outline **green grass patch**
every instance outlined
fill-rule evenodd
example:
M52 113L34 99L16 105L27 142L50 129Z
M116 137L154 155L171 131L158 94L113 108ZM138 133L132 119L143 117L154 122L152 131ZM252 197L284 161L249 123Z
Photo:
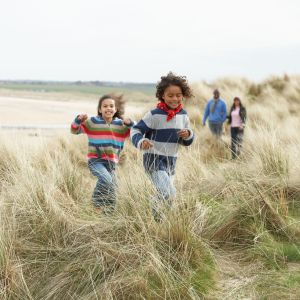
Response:
M298 287L300 290L300 271L298 272L296 272L288 275L288 277L287 277L285 282L288 287L293 288ZM300 291L299 289L299 293L300 295Z
M288 262L300 262L300 244L293 244L283 243L285 244L281 244L283 254Z
M264 232L258 240L258 241L254 246L253 250L254 257L262 259L267 267L271 269L279 269L286 268L286 264L289 262L300 262L300 244L294 243L284 240L280 240L275 236L268 232Z

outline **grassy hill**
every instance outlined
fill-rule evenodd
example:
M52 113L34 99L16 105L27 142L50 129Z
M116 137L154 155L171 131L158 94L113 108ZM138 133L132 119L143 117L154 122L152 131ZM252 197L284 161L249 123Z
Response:
M119 192L117 211L112 215L100 217L93 212L90 199L95 180L89 173L86 164L86 137L67 134L52 138L32 137L29 144L21 138L16 139L2 132L0 151L0 299L300 299L300 293L300 114L300 78L284 76L270 78L260 83L254 83L244 79L221 79L212 83L201 82L193 84L195 97L186 104L197 139L191 148L181 148L176 177L177 197L172 209L165 212L166 220L159 225L153 220L149 206L149 199L154 191L142 168L141 155L128 141L118 170ZM213 87L218 87L229 105L234 96L240 96L247 108L249 118L246 129L242 156L237 161L231 161L228 133L219 143L213 139L207 129L200 126L200 118L205 102L211 96Z

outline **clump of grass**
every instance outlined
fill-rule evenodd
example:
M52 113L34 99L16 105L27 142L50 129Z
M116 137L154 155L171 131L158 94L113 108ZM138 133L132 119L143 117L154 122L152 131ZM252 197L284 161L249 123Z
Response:
M286 157L278 147L273 147L269 145L263 152L260 152L260 158L262 163L263 171L264 171L266 175L285 176L287 176L289 173L288 159Z
M248 94L252 97L257 97L261 95L262 91L262 86L260 84L256 84L254 83L252 84L251 84L248 90Z
M28 288L27 292L14 286L9 277L7 284L10 288L9 292L19 297L28 297L48 299L58 298L65 294L70 299L76 297L92 298L101 296L128 299L134 294L152 298L164 298L166 294L173 298L180 298L187 293L205 294L213 287L214 266L208 246L196 239L190 234L188 225L182 220L182 229L170 216L170 223L166 223L162 228L154 222L144 194L137 193L149 185L145 178L132 185L123 180L123 196L120 201L119 208L114 215L99 219L95 216L85 221L83 205L90 205L89 190L85 185L86 178L81 175L86 172L68 156L65 148L73 146L67 141L58 140L57 150L43 157L42 164L27 160L22 166L20 172L14 174L14 178L6 188L5 195L1 195L2 210L0 215L5 217L1 224L5 230L14 233L14 239L10 240L12 252L7 259L8 265L16 256L22 266L22 277ZM84 190L87 196L80 198L80 190ZM91 189L92 176L89 180ZM33 158L38 158L34 153Z
M286 75L282 76L284 77L278 77L274 76L269 79L265 82L266 85L270 85L273 89L280 93L281 92L283 91L288 81L289 81Z

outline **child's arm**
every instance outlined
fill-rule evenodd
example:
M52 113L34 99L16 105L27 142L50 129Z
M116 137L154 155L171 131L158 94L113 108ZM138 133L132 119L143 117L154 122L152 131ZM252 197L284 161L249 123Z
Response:
M131 132L131 140L135 147L139 149L148 149L152 147L153 145L148 139L144 137L145 135L146 134L152 130L152 116L151 112L148 112L139 122L132 127Z
M178 134L178 135L180 138L178 143L184 146L188 146L191 145L194 139L194 135L193 131L189 128L189 119L187 116L185 123L185 128L179 131Z
M127 118L123 120L123 125L126 130L126 133L125 134L127 138L130 134L130 131L133 126L134 126L135 122L128 118Z
M85 133L85 131L82 124L88 119L88 116L85 114L80 114L82 115L78 115L72 123L71 126L71 132L72 134L76 134Z
M123 120L123 124L127 127L129 128L134 127L132 126L136 123L134 121L129 118L127 118Z

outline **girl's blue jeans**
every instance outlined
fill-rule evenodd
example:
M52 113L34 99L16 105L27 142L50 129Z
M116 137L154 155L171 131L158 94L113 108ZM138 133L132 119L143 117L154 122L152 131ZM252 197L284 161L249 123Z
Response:
M95 159L89 159L88 164L89 168L92 174L97 177L97 181L96 186L93 192L92 199L95 207L104 207L109 206L113 209L116 203L116 178L115 173L114 166L108 162L100 162Z
M176 189L173 183L172 177L166 171L160 170L155 170L157 171L153 171L149 172L149 175L157 191L157 195L153 197L151 202L152 210L155 219L159 219L160 214L159 212L163 206L168 206L170 207L172 205L172 201L176 194Z

